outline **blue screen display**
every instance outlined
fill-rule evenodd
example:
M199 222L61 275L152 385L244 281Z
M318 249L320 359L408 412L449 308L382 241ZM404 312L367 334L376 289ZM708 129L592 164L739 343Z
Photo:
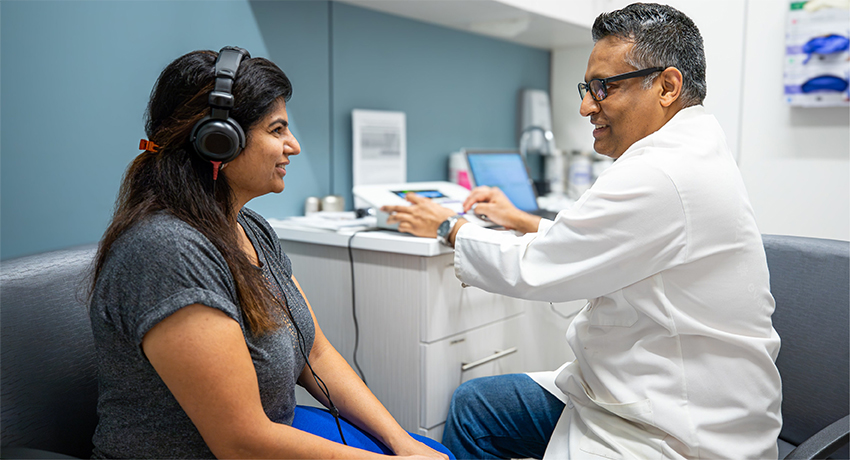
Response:
M515 206L524 211L534 211L538 209L535 194L524 163L519 153L476 153L468 152L467 156L470 172L476 184L480 186L494 186L500 188Z
M446 197L442 193L437 190L398 190L392 192L404 199L408 193L414 193L420 196L432 199L437 199Z

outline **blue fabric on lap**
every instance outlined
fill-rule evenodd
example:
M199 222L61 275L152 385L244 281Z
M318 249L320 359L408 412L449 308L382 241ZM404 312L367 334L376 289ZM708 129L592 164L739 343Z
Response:
M339 432L333 416L326 410L314 407L300 405L295 408L293 427L341 444ZM372 436L349 423L344 418L340 418L340 423L346 441L349 446L373 452L392 455L392 451ZM412 437L434 449L444 453L454 460L455 456L444 446L436 441L410 432Z

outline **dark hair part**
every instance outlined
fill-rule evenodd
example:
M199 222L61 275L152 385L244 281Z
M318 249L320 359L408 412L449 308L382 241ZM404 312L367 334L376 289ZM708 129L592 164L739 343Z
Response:
M705 77L706 64L702 38L698 29L692 20L683 13L667 5L635 3L620 10L601 14L596 19L592 28L592 37L595 42L607 37L615 37L635 44L626 58L628 63L638 69L657 67L675 67L683 73L682 101L685 107L702 104L707 92ZM644 88L648 88L658 74L652 74L644 79Z
M248 325L254 334L263 334L280 326L268 308L275 301L237 242L233 195L224 170L214 182L212 164L198 155L189 139L193 126L210 112L207 98L214 87L217 53L212 51L194 51L176 59L163 70L152 91L145 116L145 129L148 139L159 146L156 152L142 152L127 168L118 195L112 220L100 242L95 262L92 291L113 244L130 227L154 213L167 212L189 224L205 236L218 250L227 262L235 281L239 303ZM241 125L250 143L250 129L283 102L289 100L292 90L289 78L273 63L260 57L241 61L232 88L235 104L229 115Z

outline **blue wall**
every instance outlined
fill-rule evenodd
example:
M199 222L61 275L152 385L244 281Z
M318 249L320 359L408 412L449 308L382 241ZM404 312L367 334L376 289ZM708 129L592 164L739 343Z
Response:
M302 144L302 154L292 160L285 193L257 198L248 205L267 217L281 218L302 213L305 196L342 193L351 204L351 110L355 108L395 110L407 112L409 180L445 180L447 154L462 147L510 147L516 143L516 99L519 88L549 88L549 52L473 35L346 5L324 1L120 1L5 1L0 2L0 131L0 259L97 241L108 223L123 171L137 153L138 139L144 137L142 117L150 90L161 69L176 57L194 49L217 49L233 43L276 62L291 77L295 93L288 107L293 132Z

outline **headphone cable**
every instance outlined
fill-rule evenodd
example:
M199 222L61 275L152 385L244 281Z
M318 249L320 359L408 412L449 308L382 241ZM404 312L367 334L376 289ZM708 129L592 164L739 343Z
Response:
M340 416L339 411L332 401L327 386L324 382L313 369L305 351L305 347L304 343L306 340L296 323L287 303L286 308L287 313L295 328L298 335L298 342L301 353L318 387L327 399L330 407L330 412L334 418L343 444L347 445L340 422Z
M348 239L347 246L350 264L351 284L351 292L352 314L355 332L355 339L353 355L353 363L358 372L363 383L368 387L364 372L361 369L357 360L357 351L359 347L359 325L357 317L356 308L355 272L352 247L352 239L359 233L379 230L375 228L356 230Z
M332 401L327 386L324 382L313 369L305 349L305 339L290 309L288 302L281 303L274 295L272 296L279 305L283 303L284 309L287 314L297 333L297 340L300 351L319 389L326 398L330 407L329 411L334 418L343 444L347 445L340 422L340 414L338 409ZM272 267L269 267L269 271L277 284L281 294L285 298L283 286ZM249 224L248 227L257 242L261 245L263 245L262 241L255 232L255 231ZM281 263L275 257L265 257L266 261L270 260L274 260L275 265ZM283 269L279 265L274 268Z

